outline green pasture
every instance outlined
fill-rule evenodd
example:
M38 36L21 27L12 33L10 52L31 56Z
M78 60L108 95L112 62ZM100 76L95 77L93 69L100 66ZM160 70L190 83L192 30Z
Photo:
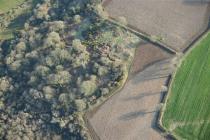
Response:
M26 0L0 0L0 13L4 13L9 11L10 9L14 8L24 2Z
M164 126L168 131L181 139L192 140L210 140L210 33L208 33L192 50L184 59L173 80L165 110L162 121Z
M8 28L4 29L0 29L0 40L2 40L9 39L13 37L13 32L18 30L22 29L26 19L27 19L29 11L25 10L26 9L21 9L16 12L18 12L18 16L14 19L11 21L9 22L11 22ZM5 13L7 12L11 9L16 7L26 1L27 0L0 0L0 15L1 13ZM7 16L6 14L3 16ZM10 16L9 14L8 16Z

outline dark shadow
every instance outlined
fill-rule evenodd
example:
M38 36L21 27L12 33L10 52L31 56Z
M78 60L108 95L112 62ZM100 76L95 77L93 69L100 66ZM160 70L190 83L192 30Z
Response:
M164 134L166 132L163 128L159 123L159 120L161 115L160 110L161 112L161 105L159 109L158 107L157 110L154 114L154 116L151 123L151 128L161 134L161 133ZM165 99L167 92L161 92L160 103L164 103L165 101ZM163 136L166 140L175 140L174 136L173 136L169 134L168 136L168 134ZM170 84L172 76L170 75L166 81L164 85L168 87Z
M118 118L118 119L123 121L127 121L138 118L138 117L142 117L148 114L156 112L157 111L151 111L141 110L137 112L131 112L123 115Z
M125 101L138 100L139 100L145 97L156 95L161 94L161 92L156 92L152 93L148 92L149 93L144 92L146 93L140 93L140 95L132 97L130 97L123 100Z
M161 134L162 132L162 135L164 131L165 133L165 130L161 127L159 126L158 121L158 120L160 116L160 112L158 109L158 111L154 113L154 115L153 119L151 123L151 128ZM161 136L163 137L167 140L175 140L175 138L171 135L164 135L166 136Z
M30 15L30 13L24 13L22 14L14 19L14 20L11 21L8 27L10 29L16 29L14 30L22 29L24 26L25 22L29 19Z
M139 75L139 77L136 77L138 78L132 80L132 84L139 84L139 83L152 80L164 78L169 76L170 74L171 76L172 71L168 70L168 71L163 72L165 73L152 73L151 71L151 75L147 74L148 75Z
M26 21L30 18L34 8L35 8L37 4L41 2L41 0L32 0L31 5L31 10L29 11L27 11L20 15L10 22L9 26L7 27L10 29L21 29L24 25Z
M140 77L140 78L135 80L135 82L133 79L133 84L139 84L139 83L147 81L160 79L168 77L168 76L172 74L170 73L166 74L160 74L162 75L159 74L155 76L155 75L149 77L145 76L146 77Z
M24 25L29 18L30 18L33 13L33 9L35 8L37 4L41 2L41 0L33 0L29 3L26 4L29 5L30 5L30 10L26 10L22 9L24 10L22 14L18 15L13 19L10 22L9 20L9 24L7 28L5 29L11 32L11 35L12 33L15 37L14 33L15 34L20 30L24 29ZM17 6L18 7L22 7L24 3ZM4 40L8 40L9 39L4 39ZM12 38L8 38L10 39ZM1 38L0 40L1 42Z
M158 130L157 124L158 120L159 112L155 112L157 113L154 113L154 116L152 122L151 120L151 125L152 129L157 130L155 131L161 132L159 128Z
M143 81L148 80L156 79L164 77L166 77L172 73L173 71L173 70L170 66L170 64L171 60L167 59L169 60L160 61L148 67L141 72L137 74L136 75L132 81L133 84L138 84Z
M183 0L184 5L185 4L198 5L204 5L202 4L206 5L204 4L210 4L210 0Z
M140 47L150 43L147 42L142 40L142 41L139 42L137 48L141 48Z

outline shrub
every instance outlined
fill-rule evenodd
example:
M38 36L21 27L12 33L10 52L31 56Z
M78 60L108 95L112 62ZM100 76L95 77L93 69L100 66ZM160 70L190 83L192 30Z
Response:
M49 33L47 36L47 38L45 42L45 45L49 47L54 46L59 47L57 46L61 45L61 40L60 35L56 32L52 31L54 32Z
M7 77L3 77L1 78L0 79L0 91L1 91L5 92L9 90L10 84L9 79Z
M56 90L50 86L47 86L43 87L43 90L45 98L48 99L48 100L53 98L56 92Z
M71 80L71 76L68 71L59 71L58 73L54 74L50 74L48 77L49 84L60 85L58 86L63 86L67 84L69 84L70 80Z
M80 99L76 99L78 100L75 100L75 106L78 111L84 111L82 110L86 109L87 106L84 100Z
M96 85L95 81L91 80L86 80L88 81L83 81L81 85L80 86L80 92L86 96L91 96L95 91L97 86Z

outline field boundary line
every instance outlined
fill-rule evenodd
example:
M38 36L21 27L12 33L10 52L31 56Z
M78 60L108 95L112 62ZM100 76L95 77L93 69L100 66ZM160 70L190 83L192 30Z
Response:
M112 97L121 91L124 87L129 79L128 78L129 73L128 72L120 83L120 86L115 88L111 91L110 90L109 95L106 96L101 98L100 100L99 98L99 103L97 103L93 105L91 105L89 109L85 112L83 116L83 120L85 121L85 128L86 126L89 132L89 134L87 135L89 135L91 140L100 140L100 138L99 138L94 130L94 129L90 123L89 122L88 118L91 118L94 113L97 112L98 109ZM89 116L91 117L88 117Z
M140 31L134 27L128 24L129 25L124 25L119 23L116 19L110 16L107 18L109 19L105 19L115 25L120 27L124 29L129 31L137 36L143 40L144 40L164 50L171 54L174 54L172 55L179 53L176 50L169 47L167 45L160 41L154 39L153 40L151 36L147 34Z
M159 47L165 47L165 48L170 50L170 51L183 53L187 51L192 45L198 39L207 31L210 26L210 20L209 16L210 8L210 4L208 4L207 11L204 16L205 17L205 21L202 26L200 30L199 28L199 31L188 40L187 40L185 44L181 45L181 48L183 49L174 49L170 44L163 42L165 41L158 40L154 40L152 39L152 35L147 33L146 32L141 30L134 26L129 24L125 25L128 29L130 29L134 31L133 33L137 35L135 32L139 33L140 34L139 36L148 41L152 41L149 43L154 43ZM102 5L106 10L106 7L114 0L102 0ZM117 17L114 17L109 15L108 18L117 22ZM147 38L144 38L145 37ZM162 46L159 46L160 45Z
M203 37L202 36L206 34L208 31L210 27L210 19L209 15L210 9L210 4L208 4L208 6L207 11L209 12L206 12L204 25L202 26L203 28L198 31L199 32L190 39L192 40L190 40L185 44L187 47L183 49L182 50L183 53L186 53L199 39Z
M166 108L167 102L171 94L172 86L173 83L177 72L179 69L179 67L185 59L199 43L209 34L210 34L210 30L208 28L205 33L192 44L192 46L190 46L188 50L185 52L183 58L182 56L178 63L178 67L176 68L175 72L173 72L169 81L168 86L168 90L163 98L162 103L161 101L162 105L162 106L159 112L157 126L158 124L158 126L161 130L162 131L166 134L166 137L169 137L175 139L180 139L178 138L180 137L175 134L171 132L170 132L163 126L162 121L164 113Z
M88 137L92 140L100 140L100 138L99 137L90 123L90 120L89 122L88 118L92 118L92 115L104 104L111 98L118 93L124 88L126 84L130 79L129 80L130 75L130 71L134 61L135 57L135 55L137 47L136 47L134 51L134 56L130 59L132 60L129 60L130 62L128 66L127 71L124 76L124 77L120 82L119 86L117 87L116 87L109 92L108 95L107 95L103 97L103 96L99 99L99 103L94 104L89 106L89 107L82 115L83 121L84 119L85 126L82 127L86 127L88 132ZM141 41L139 42L138 43L138 44L142 42Z

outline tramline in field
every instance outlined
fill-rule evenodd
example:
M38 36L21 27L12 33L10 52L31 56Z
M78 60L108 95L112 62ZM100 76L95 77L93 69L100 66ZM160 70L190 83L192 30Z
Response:
M171 133L177 137L183 139L199 139L205 140L209 139L210 135L210 85L210 41L210 33L208 33L193 49L184 59L173 80L171 90L170 88L169 98L166 104L166 107L162 122L164 127Z

